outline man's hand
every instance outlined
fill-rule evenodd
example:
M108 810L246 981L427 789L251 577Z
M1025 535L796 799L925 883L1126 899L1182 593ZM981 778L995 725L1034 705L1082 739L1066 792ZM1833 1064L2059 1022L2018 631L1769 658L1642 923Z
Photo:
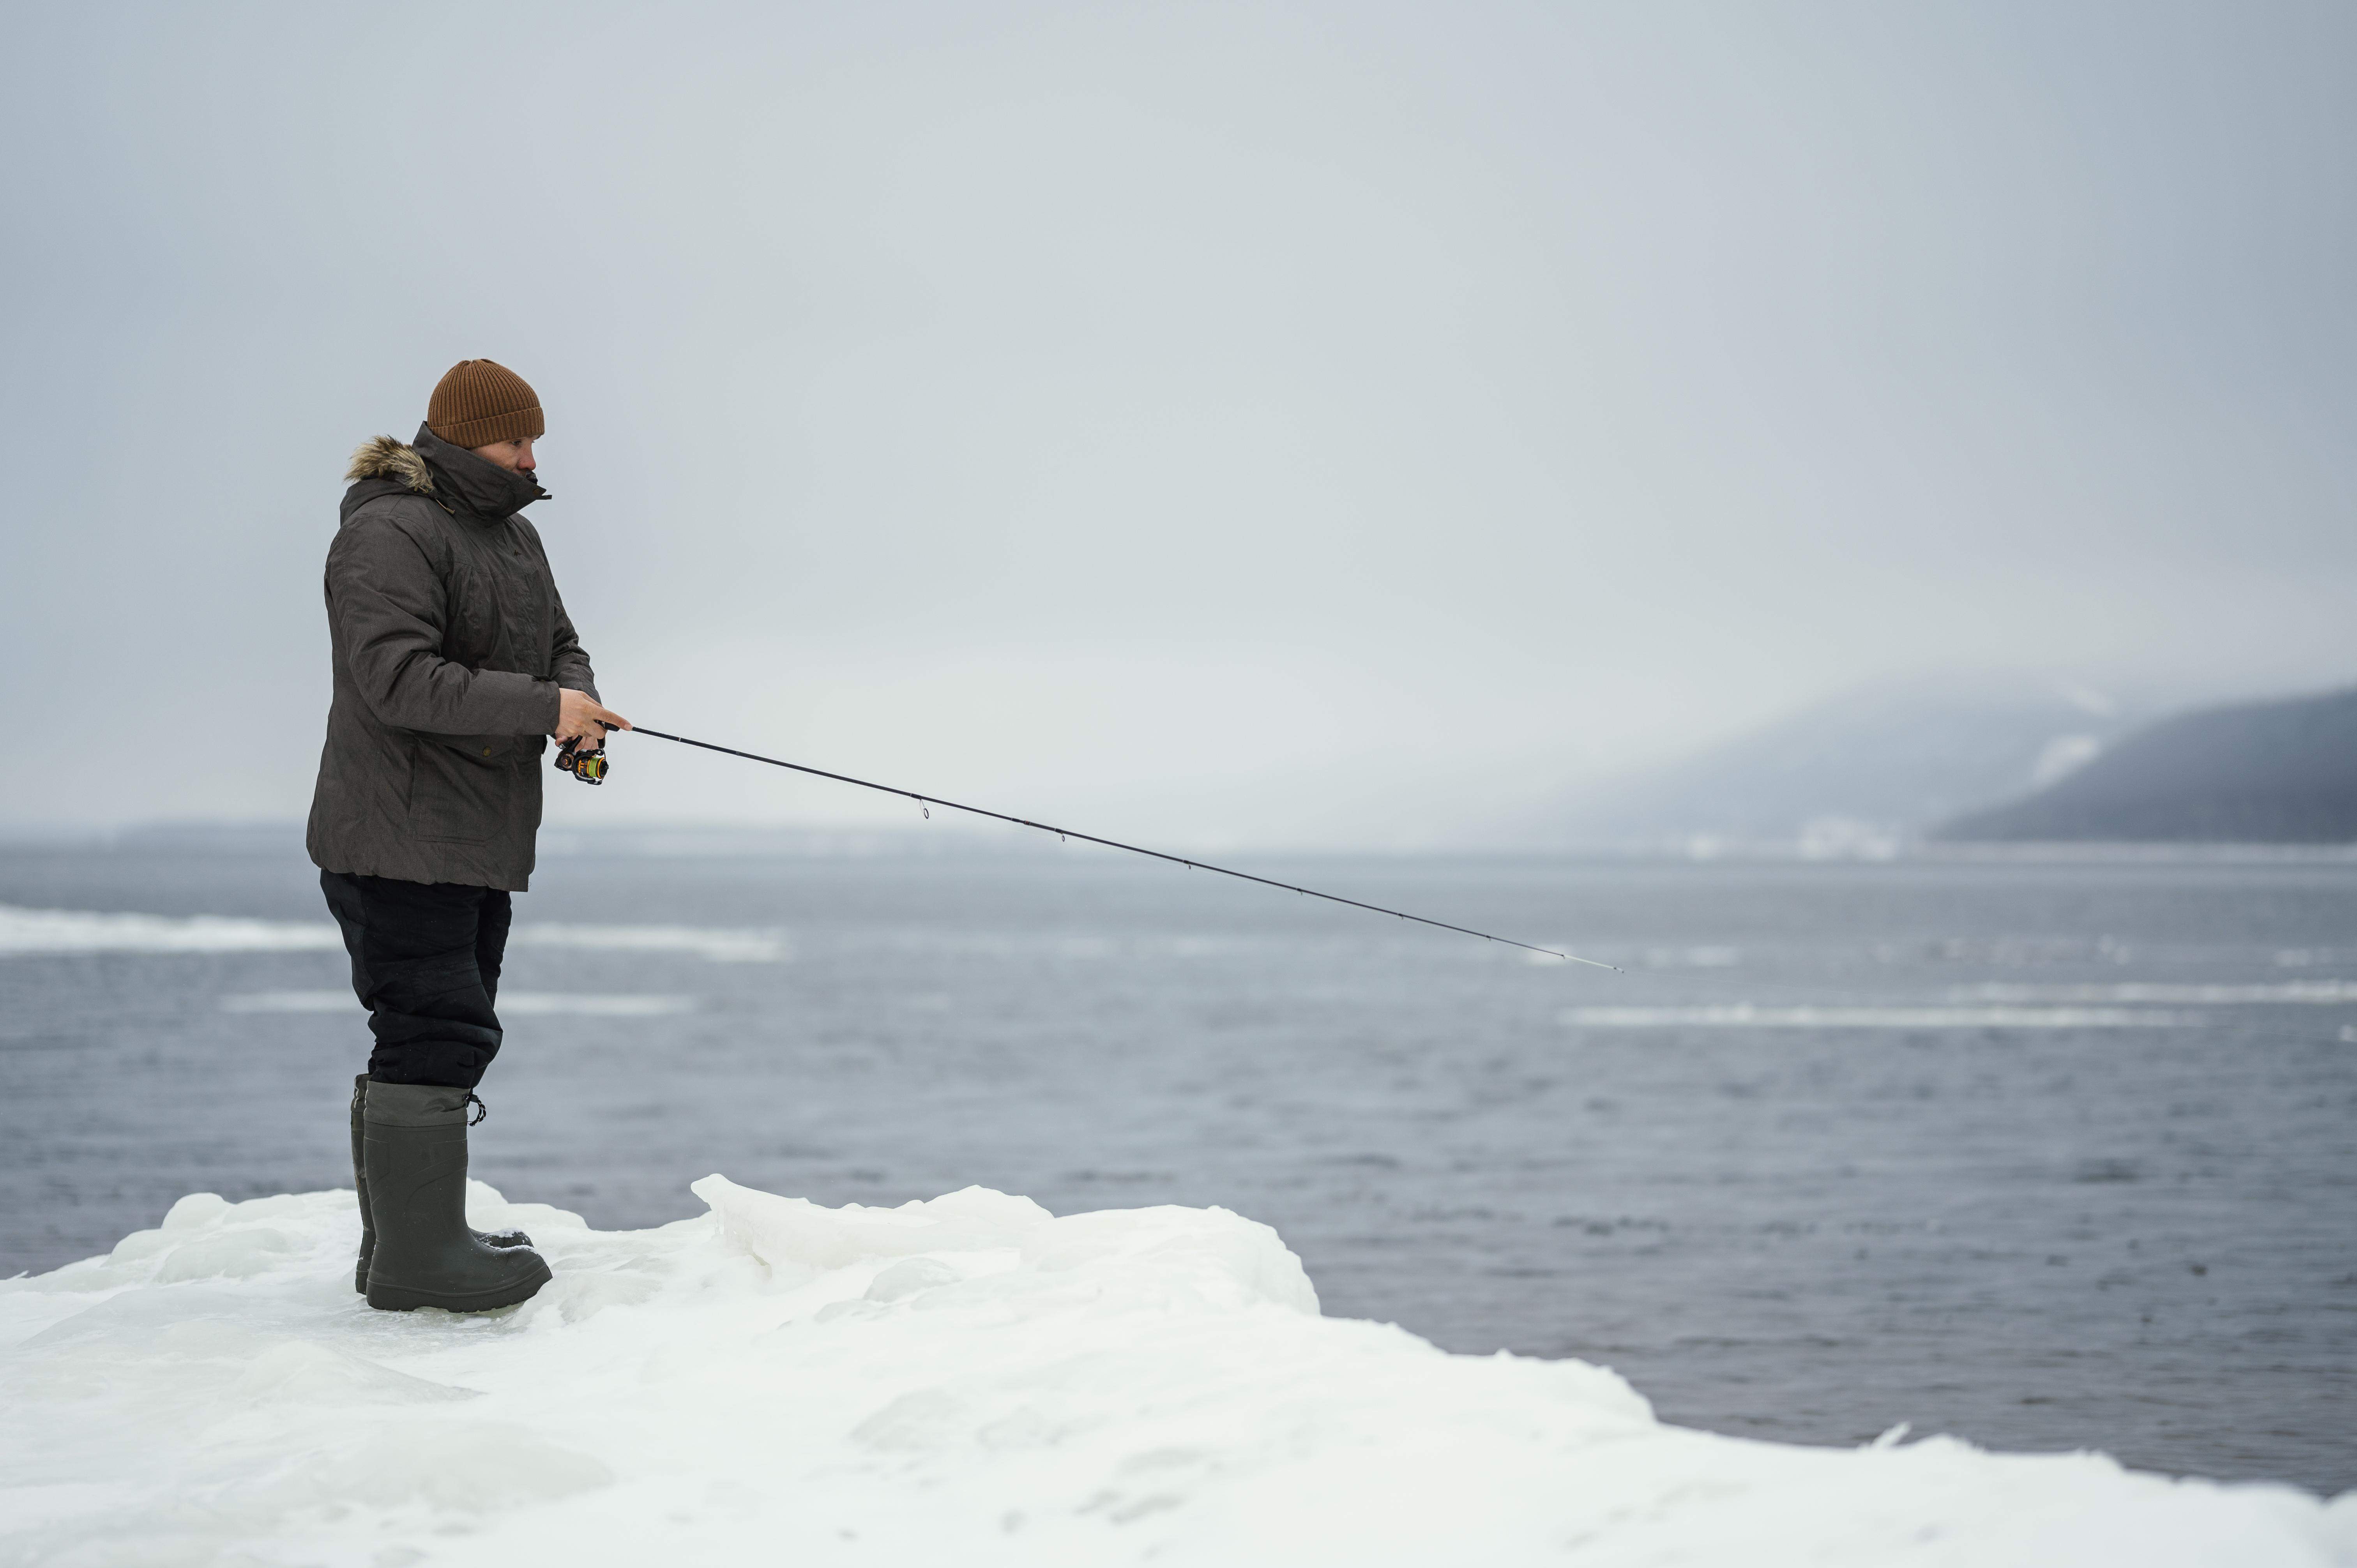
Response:
M585 693L572 689L560 689L560 714L552 734L558 742L578 741L583 751L601 748L605 734L608 729L630 729L630 721L608 709Z

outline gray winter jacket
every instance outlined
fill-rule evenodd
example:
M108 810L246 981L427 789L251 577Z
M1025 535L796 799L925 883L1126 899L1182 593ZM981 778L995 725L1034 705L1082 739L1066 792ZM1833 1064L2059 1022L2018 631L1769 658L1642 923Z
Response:
M457 883L517 891L527 888L542 809L542 763L565 686L596 696L590 663L563 607L539 535L519 509L547 495L530 476L507 471L422 429L409 446L381 435L355 453L339 532L327 554L325 590L332 648L333 697L307 839L312 860L323 869L424 883Z

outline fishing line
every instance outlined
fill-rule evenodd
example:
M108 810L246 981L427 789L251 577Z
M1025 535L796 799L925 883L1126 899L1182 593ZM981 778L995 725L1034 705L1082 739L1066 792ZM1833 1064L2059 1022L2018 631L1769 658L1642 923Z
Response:
M1620 966L1501 937L1449 923L1177 855L804 765L640 726L614 732L651 736L908 799L920 804L929 818L932 804L969 814L1171 863L1403 919L1585 965L1623 972Z

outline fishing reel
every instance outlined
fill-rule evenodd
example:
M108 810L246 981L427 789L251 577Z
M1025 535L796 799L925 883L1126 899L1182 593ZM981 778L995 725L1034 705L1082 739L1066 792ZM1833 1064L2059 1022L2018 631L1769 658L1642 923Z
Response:
M570 773L580 782L591 785L602 785L608 768L608 760L601 742L597 747L586 751L576 750L580 743L577 738L561 743L554 760L553 766L558 770Z

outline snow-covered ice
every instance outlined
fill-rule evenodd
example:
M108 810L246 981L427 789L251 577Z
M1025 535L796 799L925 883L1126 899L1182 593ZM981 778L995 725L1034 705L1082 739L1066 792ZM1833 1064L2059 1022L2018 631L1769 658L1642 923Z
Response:
M345 1190L230 1203L197 1194L104 1257L0 1285L0 1563L538 1563L1508 1564L1536 1563L2357 1565L2357 1493L2329 1505L2288 1487L2215 1485L2126 1472L2102 1455L1994 1455L1942 1437L1841 1451L1766 1444L1666 1427L1617 1375L1581 1362L1448 1355L1397 1327L1320 1316L1310 1281L1274 1230L1225 1211L1167 1208L1053 1217L1028 1199L974 1188L893 1209L823 1208L709 1177L694 1185L709 1212L650 1231L596 1232L574 1215L470 1188L475 1224L531 1230L557 1274L534 1302L499 1315L374 1314L350 1288L357 1216Z

